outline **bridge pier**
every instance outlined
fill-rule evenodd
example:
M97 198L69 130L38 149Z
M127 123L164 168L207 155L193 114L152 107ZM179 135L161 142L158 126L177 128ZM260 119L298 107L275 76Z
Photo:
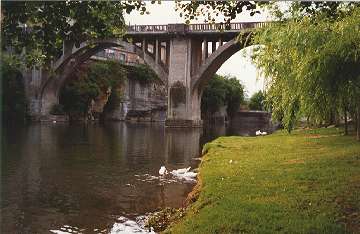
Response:
M187 37L179 36L172 39L170 43L170 62L168 80L168 108L167 113L166 126L171 127L202 127L201 112L201 95L198 96L197 89L194 94L191 89L192 71L197 65L194 64L201 62L199 60L198 51L201 50L201 43L197 43L196 40Z

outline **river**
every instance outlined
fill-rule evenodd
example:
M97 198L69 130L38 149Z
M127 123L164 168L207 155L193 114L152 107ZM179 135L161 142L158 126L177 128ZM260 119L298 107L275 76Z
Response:
M163 207L181 207L186 197L196 182L173 178L165 179L159 178L159 169L163 164L170 170L188 167L196 168L199 163L198 159L203 144L219 136L234 132L223 126L192 129L171 129L155 123L149 124L115 122L103 124L83 124L72 125L65 123L32 124L27 126L6 126L2 130L1 179L1 233L120 233L141 231L140 228L146 215ZM248 129L252 134L255 129Z

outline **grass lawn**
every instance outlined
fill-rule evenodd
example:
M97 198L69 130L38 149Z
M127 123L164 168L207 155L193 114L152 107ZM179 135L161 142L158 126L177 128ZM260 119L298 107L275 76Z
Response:
M341 233L360 233L360 143L355 140L354 136L342 136L342 131L335 128L330 129L296 130L290 135L282 131L263 137L222 137L204 146L207 151L200 166L200 190L198 200L190 206L185 217L166 231L173 233Z

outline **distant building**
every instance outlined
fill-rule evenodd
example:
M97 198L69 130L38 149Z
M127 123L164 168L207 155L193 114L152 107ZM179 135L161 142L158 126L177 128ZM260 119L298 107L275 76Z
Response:
M136 53L128 51L124 49L115 47L105 49L92 56L91 59L96 60L111 60L118 61L121 63L129 65L143 64L144 62L143 61Z

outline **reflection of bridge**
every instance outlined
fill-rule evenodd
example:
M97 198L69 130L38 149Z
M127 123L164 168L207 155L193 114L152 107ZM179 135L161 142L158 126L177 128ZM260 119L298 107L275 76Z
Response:
M120 46L139 55L158 75L168 90L168 107L166 125L171 126L197 126L201 125L200 107L202 92L207 80L211 78L225 61L242 48L250 43L249 38L253 29L266 26L267 22L250 23L214 24L198 24L136 25L128 26L127 31L123 39L114 39L98 40L82 43L78 48L71 42L64 43L63 55L54 63L53 68L57 76L42 75L38 89L32 92L32 112L36 115L47 115L52 105L58 102L59 90L69 75L83 62L99 51L109 47ZM239 41L235 39L240 32Z

